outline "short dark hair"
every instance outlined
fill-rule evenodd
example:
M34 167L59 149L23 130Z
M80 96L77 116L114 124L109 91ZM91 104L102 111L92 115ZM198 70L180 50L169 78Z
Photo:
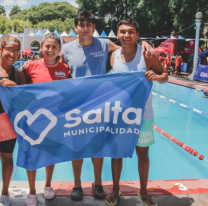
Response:
M47 33L44 37L42 43L41 42L41 47L45 41L45 40L50 39L54 39L58 41L60 47L61 49L61 41L59 37L54 33L52 32Z
M119 23L118 22L117 29L122 25L131 25L135 26L137 33L139 30L139 26L137 22L131 19L125 19L123 21L122 19Z
M83 10L84 11L80 11L76 14L74 22L77 27L79 21L82 22L84 22L86 20L88 20L86 21L94 24L95 22L95 18L93 14L92 15L91 11Z

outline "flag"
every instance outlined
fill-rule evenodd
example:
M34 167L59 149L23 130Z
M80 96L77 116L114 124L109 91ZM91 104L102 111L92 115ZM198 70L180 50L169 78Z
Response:
M114 74L63 80L36 84L31 84L5 88L0 85L0 98L4 108L13 126L16 133L19 145L17 161L17 166L22 167L28 170L34 170L46 166L62 162L92 157L110 157L115 158L128 157L132 157L139 135L145 105L151 89L152 83L148 81L144 75L145 71L138 72Z

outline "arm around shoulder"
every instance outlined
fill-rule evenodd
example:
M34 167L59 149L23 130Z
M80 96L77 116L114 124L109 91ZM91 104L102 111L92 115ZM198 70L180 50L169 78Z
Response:
M167 67L163 67L160 62L156 55L153 55L149 58L145 58L145 60L148 72L147 71L145 75L149 81L156 81L160 83L164 83L168 81L168 69Z
M107 74L113 67L113 65L115 52L110 52L108 56L108 62L106 70Z
M109 40L109 52L111 52L115 51L121 47L117 45L116 44Z
M145 41L143 41L138 45L141 45L143 53L143 56L144 54L146 58L153 56L155 54L154 49L151 47L152 46Z
M66 63L64 57L63 51L61 51L60 62L67 64Z

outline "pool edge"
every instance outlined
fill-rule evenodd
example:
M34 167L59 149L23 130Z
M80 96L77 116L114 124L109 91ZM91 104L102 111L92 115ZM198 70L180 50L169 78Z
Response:
M185 194L201 194L208 193L208 179L190 179L186 180L152 180L148 181L148 192L152 195L171 195L176 194L180 195ZM74 183L70 181L53 181L51 185L54 189L57 196L70 196ZM120 181L120 188L122 195L127 196L136 196L139 191L140 181ZM14 191L18 189L25 190L27 194L29 190L27 181L11 181L10 186L10 192ZM93 196L92 190L91 188L92 182L82 181L83 193L84 196ZM112 181L103 181L104 190L107 193L112 191ZM43 193L44 181L36 181L36 187L37 193Z
M208 90L208 86L204 86L193 83L195 82L191 83L193 82L188 82L176 79L170 78L169 78L168 82L171 83L177 84L178 85L185 86L190 88L197 89L195 88L202 90Z

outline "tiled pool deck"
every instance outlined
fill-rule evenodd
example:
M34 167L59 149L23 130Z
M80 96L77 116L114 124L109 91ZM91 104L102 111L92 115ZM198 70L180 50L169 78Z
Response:
M57 196L52 200L45 201L43 197L43 192L44 182L40 181L36 182L36 186L38 197L38 206L98 206L105 206L104 200L97 200L92 195L88 195L90 188L83 184L84 192L87 196L84 196L83 200L79 202L72 201L69 195L68 197L69 192L73 186L72 182L58 183L54 182L53 185L54 187L56 185L55 189ZM161 189L150 189L150 193L155 195L152 196L158 204L158 206L208 206L208 193L201 193L201 194L196 191L186 190L188 191L182 190L178 192L181 194L177 194L177 186L175 192L171 193L164 189L162 185L160 185ZM12 181L10 187L10 194L12 198L12 202L11 206L25 206L26 195L28 192L28 182L18 182ZM145 206L143 202L138 198L136 194L139 190L132 186L123 185L123 189L121 186L121 191L124 191L124 195L121 196L117 205L120 206ZM132 191L134 188L134 195L128 193L125 187L131 187ZM208 189L208 180L204 180L204 181ZM65 185L70 185L69 187L64 189ZM104 191L109 191L107 186ZM151 186L151 182L156 182L151 180L150 184ZM185 182L183 184L187 186ZM176 182L175 180L171 182ZM59 185L59 188L56 187Z
M193 81L188 79L187 77L183 77L177 78L178 77L169 76L169 82L172 83L178 84L180 85L189 87L202 90L208 90L208 82L204 82L193 80Z

